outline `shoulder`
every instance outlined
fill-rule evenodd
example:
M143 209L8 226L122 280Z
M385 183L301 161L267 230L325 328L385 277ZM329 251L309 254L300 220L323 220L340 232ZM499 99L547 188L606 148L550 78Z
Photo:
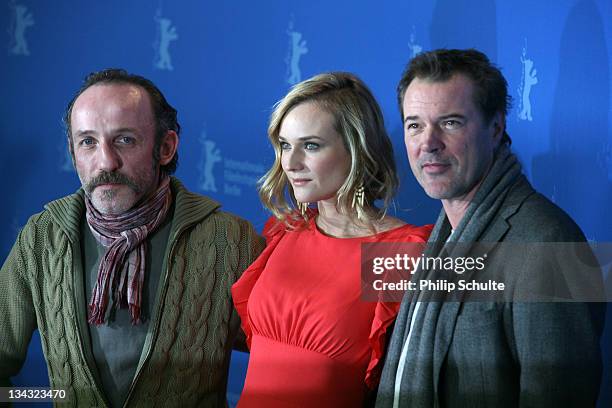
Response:
M260 240L250 222L239 216L220 210L221 204L210 198L187 190L179 180L173 177L171 181L171 185L175 201L175 208L173 216L173 228L180 230L187 229L191 231L188 238L193 239L200 237L208 239L218 239L224 237L231 241L241 241Z
M18 236L17 241L20 245L29 251L33 251L35 247L35 243L38 236L43 236L48 235L46 232L53 229L53 225L48 210L43 211L32 215L21 229Z
M585 241L584 235L580 228L572 218L562 209L543 195L532 189L531 193L527 195L518 203L516 211L507 220L511 228L511 233L516 238L528 241L550 242L573 241Z
M235 242L260 241L261 239L257 234L251 223L245 219L234 214L221 210L217 208L205 214L203 214L191 223L188 236L190 240L197 239L214 240L220 242Z
M392 229L390 229L386 235L388 234L388 238L411 242L427 242L433 228L433 224L426 224L428 225L419 226L402 222Z
M82 210L83 204L82 197L78 194L73 194L50 202L45 205L43 211L31 215L27 222L21 229L17 237L16 245L23 253L35 255L42 251L54 248L60 248L61 245L65 245L69 239L73 241L78 234L78 230L82 216Z
M52 222L52 218L48 210L44 210L42 211L31 215L26 223L22 228L22 232L32 232L39 229L48 227Z
M427 242L432 231L434 226L433 224L428 224L421 226L412 225L408 224L407 227L410 235L422 241L423 242Z
M82 191L62 197L46 204L43 211L33 214L22 230L27 232L40 231L46 231L50 229L55 230L55 229L70 230L70 233L74 233L80 224L85 208Z
M233 214L220 210L221 204L209 197L189 191L177 178L172 177L171 182L171 186L175 202L174 218L174 222L178 224L201 224L214 223L227 228L246 226L250 226L249 222L242 218Z
M266 222L263 229L263 234L267 241L268 240L276 236L281 236L286 232L289 227L283 221L279 219L274 216L270 216Z
M225 261L229 259L236 263L238 271L244 270L262 250L264 245L263 239L257 235L251 223L243 218L228 212L220 210L220 204L211 198L188 191L177 179L173 178L172 187L175 200L175 208L172 221L171 237L184 243L190 248L200 248L203 252L194 250L194 253L206 254L206 257L216 257Z
M313 225L314 220L317 214L317 211L312 209L308 209L307 216L308 218L305 220L302 215L296 212L289 214L287 214L285 219L280 219L275 216L270 216L266 222L263 229L263 235L268 242L274 239L279 239L288 232L295 233L300 233L310 229Z
M171 176L171 188L175 204L175 217L184 218L192 221L204 218L221 207L221 204L209 197L189 191L177 178Z
M251 222L235 214L217 209L210 214L210 218L214 220L218 224L222 226L226 226L230 228L244 228L253 229Z

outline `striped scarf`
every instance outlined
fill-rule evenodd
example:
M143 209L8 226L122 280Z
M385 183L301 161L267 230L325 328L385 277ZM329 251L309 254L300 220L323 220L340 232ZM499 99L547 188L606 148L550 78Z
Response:
M146 240L149 234L156 230L164 220L172 202L172 195L169 184L169 177L165 177L151 198L137 207L121 215L103 215L95 209L89 198L85 196L86 210L86 218L90 229L97 241L107 249L99 265L97 279L89 306L89 323L99 325L104 323L110 293L112 297L112 304L125 308L127 303L133 325L141 323L141 313L142 291L144 282L146 253Z

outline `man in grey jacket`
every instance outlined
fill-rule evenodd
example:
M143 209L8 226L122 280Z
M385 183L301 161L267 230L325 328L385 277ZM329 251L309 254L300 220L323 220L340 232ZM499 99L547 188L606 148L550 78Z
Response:
M469 254L479 241L496 247L486 261L487 272L502 270L531 289L545 287L552 269L547 259L531 249L519 255L498 243L523 244L528 243L585 242L584 235L567 214L533 189L522 173L520 164L509 148L510 139L504 128L509 101L506 81L485 55L475 50L437 50L421 54L411 61L398 85L398 98L404 126L406 148L413 173L428 195L442 201L443 208L432 233L424 256ZM603 319L599 308L591 304L563 302L512 302L501 298L496 301L444 301L439 297L428 298L424 291L405 295L389 346L377 398L376 407L406 407L595 406L598 394L601 374L601 355L599 345ZM575 257L567 257L572 269L580 263Z

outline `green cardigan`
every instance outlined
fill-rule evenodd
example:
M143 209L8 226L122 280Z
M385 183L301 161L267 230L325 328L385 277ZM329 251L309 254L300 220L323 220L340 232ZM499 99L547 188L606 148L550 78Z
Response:
M174 177L172 183L175 209L152 319L135 376L124 407L179 406L221 407L226 405L225 394L232 343L239 326L230 295L230 288L263 247L263 243L248 222L218 210L219 204L205 197L188 192ZM86 318L84 279L79 228L84 212L83 191L74 194L46 204L44 211L31 217L19 236L0 272L0 386L8 385L10 376L17 375L23 364L32 332L38 327L47 364L51 387L67 389L69 406L82 407L109 406L103 392L93 357Z

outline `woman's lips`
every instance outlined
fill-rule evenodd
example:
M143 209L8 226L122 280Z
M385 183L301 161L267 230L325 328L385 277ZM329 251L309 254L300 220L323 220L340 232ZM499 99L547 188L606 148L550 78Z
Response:
M311 181L311 179L299 178L295 179L292 179L292 184L295 186L302 186L306 184Z

